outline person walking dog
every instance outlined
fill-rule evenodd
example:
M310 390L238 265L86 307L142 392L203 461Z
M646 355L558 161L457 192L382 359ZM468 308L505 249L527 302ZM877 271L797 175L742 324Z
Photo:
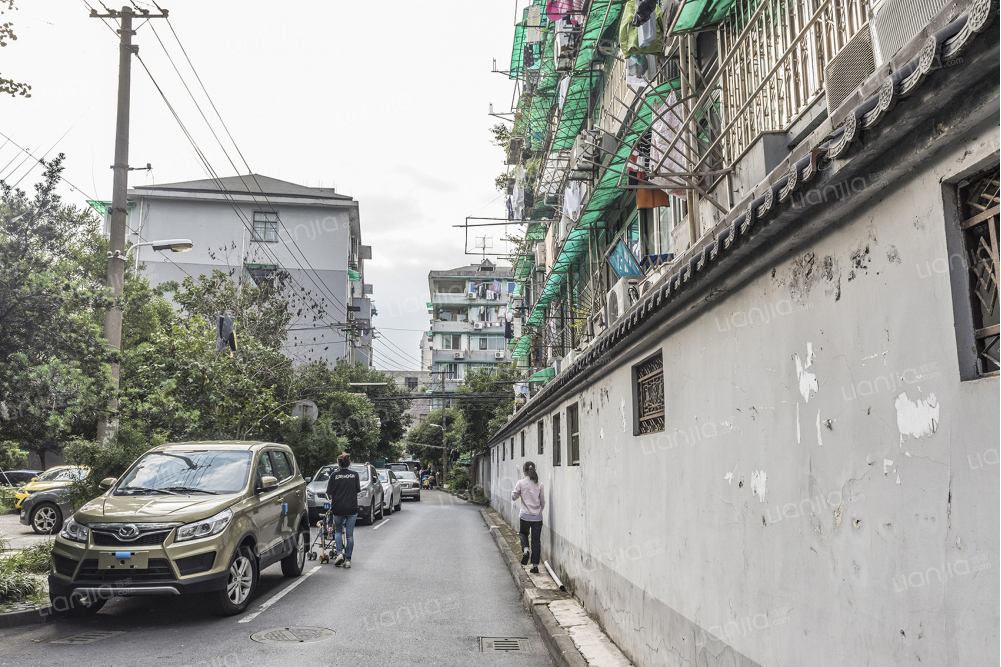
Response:
M342 566L346 569L350 568L354 543L353 532L356 521L358 508L357 495L361 491L359 474L349 468L351 461L349 454L345 453L338 457L339 468L329 477L326 492L331 504L331 512L333 516L336 556L334 560L334 566Z
M538 573L538 568L541 558L541 546L542 512L545 506L545 497L543 485L539 481L534 462L526 461L522 469L525 476L518 481L512 493L512 501L521 499L520 522L520 540L523 550L522 565L527 564L531 558L532 567L530 572Z

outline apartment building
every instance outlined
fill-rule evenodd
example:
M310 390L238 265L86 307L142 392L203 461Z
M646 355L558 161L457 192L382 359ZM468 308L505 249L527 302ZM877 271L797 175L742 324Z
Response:
M509 151L512 204L530 221L513 272L524 298L525 327L512 346L515 360L539 369L537 391L490 441L489 492L497 509L515 526L519 510L510 500L512 463L534 460L547 491L543 555L635 665L994 664L998 653L999 482L981 454L999 443L999 52L996 0L727 0L538 2L516 24L509 75L515 87L513 137Z
M299 361L324 360L332 364L340 360L371 365L372 319L375 314L372 285L365 283L365 262L372 258L371 246L363 245L358 202L330 188L308 187L260 175L249 175L135 187L128 191L128 240L134 244L156 240L186 238L193 242L193 250L183 253L157 252L138 246L129 259L147 265L145 274L153 285L222 271L235 280L261 285L280 281L294 314L285 353ZM90 202L104 217L107 231L109 202Z
M427 304L431 325L427 335L430 346L430 370L446 381L461 382L470 369L480 367L494 367L502 363L511 363L511 353L508 348L513 336L509 302L517 287L511 267L498 267L487 258L478 263L446 270L429 271L428 279L430 299Z

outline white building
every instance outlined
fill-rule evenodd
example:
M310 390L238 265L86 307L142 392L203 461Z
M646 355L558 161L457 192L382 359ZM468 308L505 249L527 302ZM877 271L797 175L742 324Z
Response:
M290 305L295 313L285 353L300 361L323 359L332 364L339 360L358 361L371 365L372 286L364 283L364 262L371 258L371 247L361 244L358 202L329 188L307 187L260 175L241 176L138 187L129 190L129 241L133 244L149 240L188 238L194 243L192 251L180 254L137 248L129 258L146 264L146 275L153 285L223 271L237 279L260 283L286 271ZM109 204L94 201L94 207L104 214Z

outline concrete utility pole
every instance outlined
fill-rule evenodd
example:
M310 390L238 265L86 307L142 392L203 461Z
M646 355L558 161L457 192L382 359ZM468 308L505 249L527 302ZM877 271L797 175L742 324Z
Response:
M96 10L91 11L91 18L110 18L120 20L120 48L115 151L113 168L114 172L112 203L109 230L109 248L107 285L111 288L115 304L106 312L104 332L109 348L121 352L122 326L122 312L119 300L123 290L126 258L125 247L127 224L128 154L129 135L131 55L138 52L138 47L132 44L132 26L136 11L125 5L120 11L111 10L106 14L98 14ZM120 368L119 363L112 363L111 370L114 392L108 407L107 419L99 421L97 432L98 440L102 442L113 435L118 423L118 391ZM162 14L153 14L147 10L139 10L139 18L167 18L168 12L164 9Z

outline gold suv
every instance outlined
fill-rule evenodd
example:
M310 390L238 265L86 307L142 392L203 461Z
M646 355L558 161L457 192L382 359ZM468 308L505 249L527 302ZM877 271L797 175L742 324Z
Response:
M105 492L76 511L65 523L53 546L49 586L52 609L60 615L82 615L96 612L113 596L211 594L219 612L227 616L242 613L251 603L261 570L280 560L285 577L300 576L310 541L304 481L290 449L285 445L261 442L191 442L163 445L144 454L119 479L107 478L100 483Z

